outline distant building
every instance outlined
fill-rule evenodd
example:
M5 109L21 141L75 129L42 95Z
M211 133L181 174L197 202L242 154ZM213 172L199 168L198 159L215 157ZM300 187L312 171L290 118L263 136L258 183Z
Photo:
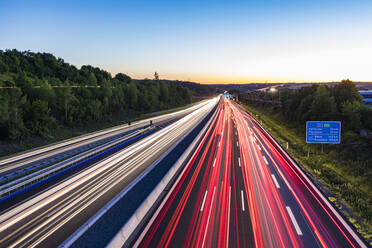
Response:
M363 90L359 91L359 92L362 97L363 97L363 101L367 104L372 104L372 90Z

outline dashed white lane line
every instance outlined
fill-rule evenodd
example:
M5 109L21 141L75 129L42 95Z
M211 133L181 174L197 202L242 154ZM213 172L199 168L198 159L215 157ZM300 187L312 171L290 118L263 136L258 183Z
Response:
M303 234L296 220L290 207L288 206L286 206L287 211L295 228L298 235L303 235Z
M242 210L245 211L244 197L244 194L242 189L241 191L241 196L242 206Z
M270 175L272 176L274 183L279 190L280 188L280 187L276 178L274 174Z
M240 168L241 166L241 161L239 156L238 158L238 164Z
M200 211L202 212L204 208L205 203L208 192L208 190L205 191L207 192L205 192L201 207Z
M237 143L237 146L239 146L238 140L236 143Z
M261 147L259 146L261 145L257 145L259 150L262 151Z
M219 140L218 147L220 146L220 142Z
M268 161L264 155L263 154L263 158L266 164L268 165L269 164Z
M237 135L237 132L235 130L235 135Z
M213 167L215 167L216 159L215 157L213 164Z

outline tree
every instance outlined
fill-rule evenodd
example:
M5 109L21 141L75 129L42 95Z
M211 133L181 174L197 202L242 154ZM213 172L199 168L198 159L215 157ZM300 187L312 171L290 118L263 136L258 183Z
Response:
M164 82L161 82L160 85L160 94L159 98L160 98L159 100L164 103L167 103L169 98L169 94L168 87Z
M138 95L138 91L135 83L133 82L131 82L127 87L127 96L129 104L129 105L132 109L136 109L137 107Z
M88 74L87 83L89 86L97 86L97 79L95 75L93 75L95 74L91 72Z
M159 76L157 72L155 72L154 75L154 79L155 81L159 81Z
M361 111L363 106L360 101L355 100L351 102L347 101L342 104L342 109L343 119L344 117L343 125L346 129L350 130L359 131L362 126L361 119Z
M312 103L310 111L311 113L311 118L314 120L330 120L334 118L336 113L336 104L334 98L330 94L326 85L320 85L315 93L314 99Z
M66 87L60 88L57 91L57 100L59 108L61 109L64 114L64 121L66 124L70 124L72 123L72 119L70 115L70 110L72 103L77 102L79 101L77 99L72 92L71 86L70 88L68 85L68 81L66 84Z
M0 89L0 130L0 134L2 137L6 137L8 135L7 132L7 124L9 121L10 116L9 113L9 97L6 89Z
M355 84L351 81L347 79L348 80L343 80L338 84L331 88L332 95L334 96L338 109L341 110L343 103L347 101L351 102L353 101L357 101L362 102L362 97L361 97Z
M17 75L14 80L17 87L20 87L24 89L28 89L32 87L32 84L30 80L26 75L24 71L19 71L17 74Z
M130 83L131 79L128 75L121 73L119 73L115 75L115 79L116 79L125 84Z
M9 113L10 117L8 123L8 137L11 139L16 139L23 135L24 130L25 132L24 128L23 115L22 117L24 104L26 103L26 96L24 96L20 88L13 88L9 90Z
M43 137L48 137L50 134L52 128L55 123L55 119L50 114L50 109L47 102L39 100L34 100L36 101L33 101L31 106L27 114L27 120L26 125L31 132L31 133L39 135Z
M8 71L9 69L7 65L1 60L1 57L0 59L0 73L4 73Z

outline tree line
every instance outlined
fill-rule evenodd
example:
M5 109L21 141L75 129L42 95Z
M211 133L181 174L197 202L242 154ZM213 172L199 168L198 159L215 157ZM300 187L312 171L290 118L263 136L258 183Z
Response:
M263 107L271 113L280 117L281 120L287 124L287 126L295 128L300 134L305 135L305 129L306 121L341 121L342 127L342 143L345 145L350 144L345 151L347 150L352 152L356 149L365 148L367 152L372 142L366 142L360 143L360 135L359 133L361 129L372 130L372 108L365 105L356 85L351 80L344 80L339 83L332 86L314 84L310 86L304 87L297 90L285 90L277 92L260 93L259 99L266 100L265 102L253 101L250 103ZM271 100L277 103L280 97L280 104L270 104ZM362 154L361 150L357 153L353 153L353 155ZM370 152L364 153L369 155Z
M372 129L372 109L366 106L354 83L349 80L343 80L342 82L330 87L326 85L317 85L315 84L309 87L304 87L295 91L288 90L281 93L281 101L282 105L280 109L283 115L288 121L301 126L308 120L338 120L342 122L344 132L355 132L359 133L359 129Z
M62 59L48 53L37 53L26 51L8 50L4 51L0 50L0 139L18 139L26 135L35 135L43 137L49 137L60 127L76 127L93 122L111 121L115 119L124 119L135 113L151 112L169 108L176 107L191 103L192 99L192 92L186 87L163 81L158 78L151 80L134 80L127 75L119 73L112 77L110 73L99 68L85 65L79 69L67 63Z

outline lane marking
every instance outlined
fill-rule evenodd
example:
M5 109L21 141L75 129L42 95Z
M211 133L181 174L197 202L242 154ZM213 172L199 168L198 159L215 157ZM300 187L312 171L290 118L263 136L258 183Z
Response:
M240 168L241 166L241 164L240 157L238 157L238 162Z
M231 185L230 184L229 189L228 204L229 202L228 209L228 218L227 223L226 238L227 236L226 242L226 246L224 247L228 247L229 243L229 232L230 222L231 202Z
M259 150L262 151L261 147L259 147L261 146L257 144Z
M254 138L253 136L255 143L257 141L255 136Z
M235 130L235 135L237 135L237 132Z
M220 142L219 140L218 147L220 146Z
M208 191L207 189L206 192L205 192L201 207L200 211L202 212L204 207L207 195Z
M216 186L214 186L212 197L211 204L211 206L209 210L207 221L204 234L202 245L202 247L206 247L203 245L205 244L205 240L209 224L210 216L212 211L214 198L216 189Z
M303 235L303 234L296 220L290 207L288 206L286 206L287 211L290 217L295 228L298 235Z
M216 159L215 157L213 164L213 167L215 167Z
M238 140L236 143L237 143L237 146L239 146Z
M269 164L265 156L263 154L263 158L266 164L269 165Z
M242 210L245 211L244 197L243 189L242 191L241 189L241 194L242 206Z
M274 183L279 190L280 188L280 187L276 178L274 174L270 175L272 176Z

